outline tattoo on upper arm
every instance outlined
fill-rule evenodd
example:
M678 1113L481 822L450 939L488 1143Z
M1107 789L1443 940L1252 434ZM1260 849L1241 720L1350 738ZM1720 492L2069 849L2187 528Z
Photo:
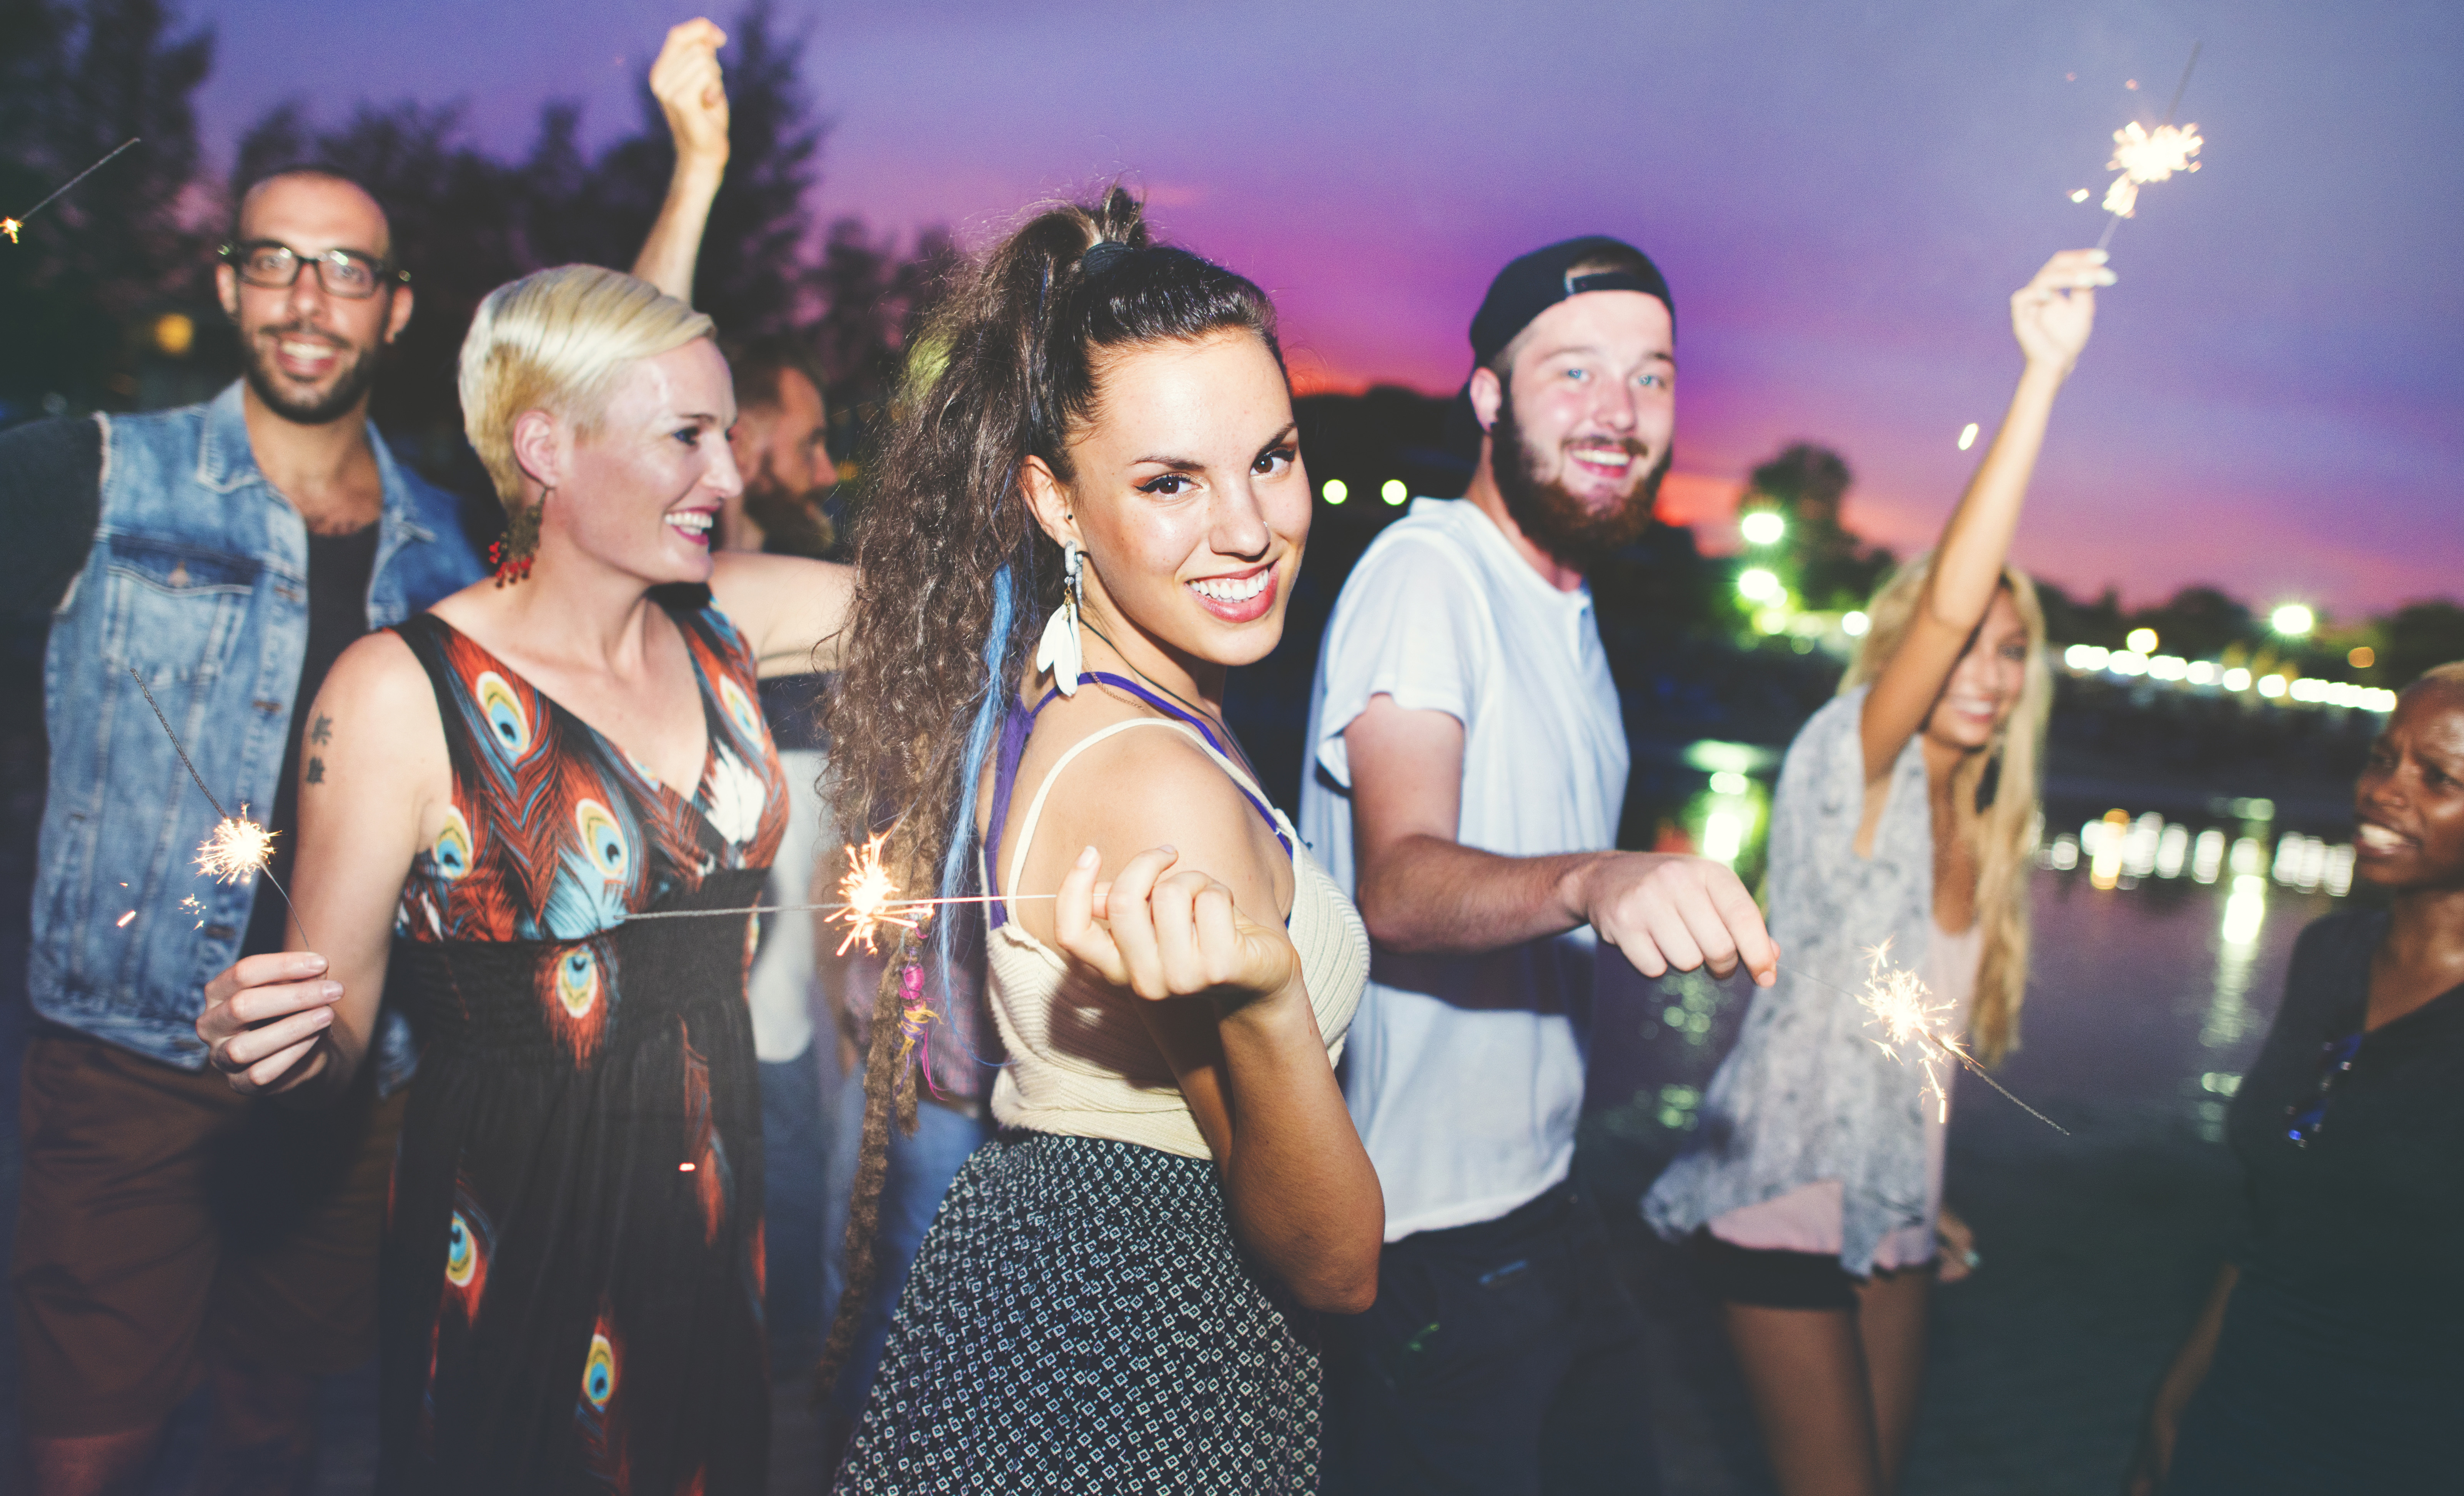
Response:
M303 777L303 783L312 785L323 783L325 777L325 772L321 758L312 756L308 760Z
M331 715L319 713L316 716L309 735L310 741L319 747L329 744L332 734Z

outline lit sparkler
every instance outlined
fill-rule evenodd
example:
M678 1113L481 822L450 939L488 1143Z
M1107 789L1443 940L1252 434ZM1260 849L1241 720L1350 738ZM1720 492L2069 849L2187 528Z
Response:
M20 216L0 217L0 233L5 233L12 244L19 243L19 235L25 221L60 197L108 162L140 143L140 137L131 137L72 178Z
M829 921L847 925L847 933L835 953L844 957L851 947L861 941L868 954L877 954L876 937L879 927L888 924L913 932L930 913L919 911L919 917L910 919L898 911L917 908L932 901L897 900L897 890L879 860L884 834L874 834L859 848L852 845L845 847L851 869L842 878L838 889L846 903Z
M2119 171L2101 206L2111 216L2096 248L2104 250L2122 219L2133 216L2141 186L2168 180L2176 173L2196 172L2200 164L2192 159L2204 143L2196 124L2174 126L2173 119L2198 59L2203 43L2195 43L2163 121L2151 132L2133 121L2114 133L2115 150L2106 169Z
M827 922L847 925L848 932L835 952L842 957L860 942L869 954L879 954L877 942L881 926L888 925L915 932L936 906L1058 899L1058 893L903 898L882 864L879 851L886 834L876 834L861 845L850 844L845 847L850 869L839 881L840 902L643 912L627 914L627 922L654 919L740 916L757 913L827 913L833 917Z
M199 848L195 862L202 872L224 884L235 883L268 869L273 855L275 832L246 817L247 806L243 804L239 816L225 816Z
M184 767L220 820L198 850L196 860L199 870L228 885L261 873L282 898L295 927L299 930L303 944L311 944L285 888L270 870L275 832L248 818L244 803L239 816L230 814L208 787L141 674L132 667L129 671L165 731ZM202 906L184 899L182 906L202 913Z
M1882 1051L1899 1060L1902 1047L1912 1049L1925 1076L1920 1098L1933 1100L1939 1118L1947 1121L1948 1097L1940 1066L1955 1062L2027 1113L2068 1137L2069 1131L2004 1088L1970 1055L1951 1026L1956 1018L1952 1005L1937 1001L1915 972L1888 964L1889 940L1881 945L1868 951L1869 970L1863 992L1854 992L1785 965L1779 969L1858 1001L1868 1012L1868 1023L1881 1028L1884 1037L1874 1041Z
M1902 1048L1913 1046L1925 1080L1920 1094L1936 1102L1939 1120L1947 1121L1948 1095L1937 1067L1945 1057L1962 1058L1958 1040L1947 1031L1956 1015L1952 1004L1938 1001L1914 971L1888 965L1889 939L1868 951L1869 972L1860 1001L1869 1015L1868 1023L1881 1027L1884 1037L1874 1042L1896 1061Z
M2121 172L2111 185L2101 207L2117 217L2133 217L2140 186L2167 181L2177 172L2196 172L2200 165L2193 158L2204 143L2195 124L2181 126L2163 124L2151 133L2133 121L2115 133L2116 150L2107 167Z

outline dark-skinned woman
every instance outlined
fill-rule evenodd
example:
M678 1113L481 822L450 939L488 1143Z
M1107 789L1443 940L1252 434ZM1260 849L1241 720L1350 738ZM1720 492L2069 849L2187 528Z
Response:
M2415 1493L2464 1489L2464 661L2436 668L2407 690L2376 743L2355 791L2357 879L2387 896L2387 907L2332 914L2302 932L2277 1019L2230 1113L2229 1138L2247 1177L2246 1219L2202 1314L2158 1390L2127 1485L2135 1496L2264 1496L2277 1492Z

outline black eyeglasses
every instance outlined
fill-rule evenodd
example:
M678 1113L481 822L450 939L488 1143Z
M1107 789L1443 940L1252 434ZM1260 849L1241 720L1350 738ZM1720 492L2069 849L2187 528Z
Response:
M2338 1080L2351 1069L2365 1035L2358 1031L2339 1039L2325 1042L2321 1047L2316 1093L2306 1104L2289 1105L2285 1110L2289 1124L2286 1136L2298 1147L2304 1147L2321 1133L2333 1087Z
M231 265L244 284L263 289L287 289L293 286L302 268L313 263L324 293L338 297L357 299L369 297L387 284L407 284L409 274L394 267L386 259L339 248L307 257L277 241L263 240L221 247L219 257Z

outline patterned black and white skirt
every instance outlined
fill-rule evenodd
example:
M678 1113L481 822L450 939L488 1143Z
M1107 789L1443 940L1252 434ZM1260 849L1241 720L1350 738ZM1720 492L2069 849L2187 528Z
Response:
M919 1248L859 1431L835 1488L845 1496L938 1496L942 1493L1304 1493L1317 1490L1321 1386L1313 1316L1270 1287L1235 1243L1214 1163L1111 1140L1008 1132L980 1148L960 1171Z

